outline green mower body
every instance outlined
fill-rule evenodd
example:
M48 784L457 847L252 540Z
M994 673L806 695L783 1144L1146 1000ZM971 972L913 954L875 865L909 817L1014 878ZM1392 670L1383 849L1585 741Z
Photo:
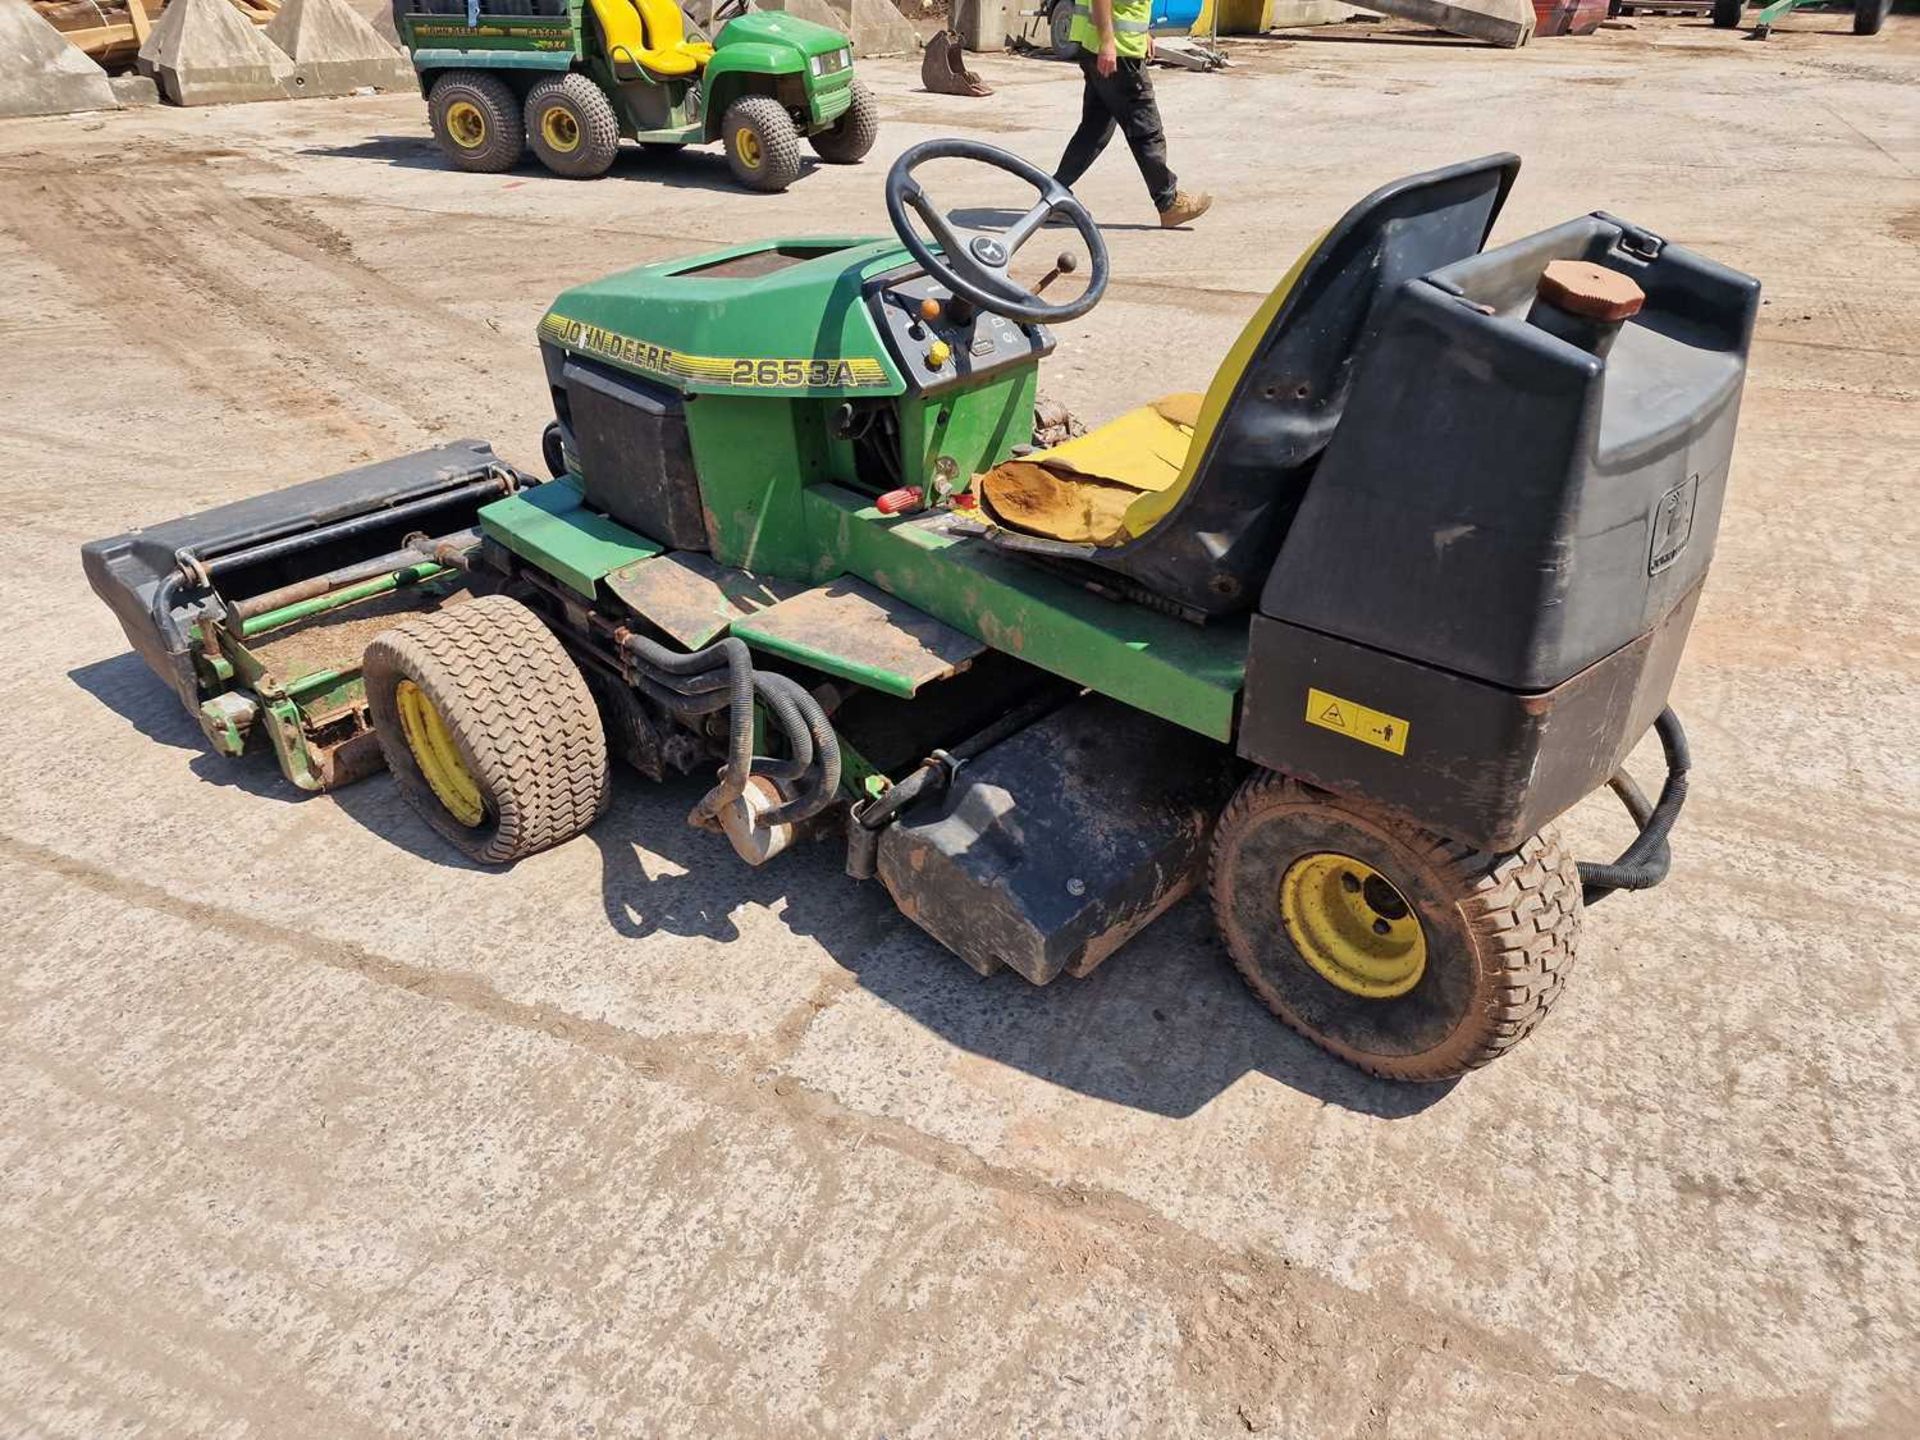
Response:
M456 645L475 593L539 619L543 694L590 693L601 751L554 751L551 720L519 741L578 807L611 752L655 780L723 765L693 816L757 865L808 835L839 837L851 876L879 879L912 920L983 974L1010 968L1036 983L1087 973L1182 896L1205 884L1234 963L1278 1016L1338 1056L1393 1079L1433 1080L1487 1062L1530 1031L1563 986L1587 899L1662 877L1688 758L1666 698L1713 550L1758 292L1756 282L1603 213L1483 250L1519 162L1498 156L1384 186L1335 226L1252 320L1192 419L1185 465L1152 527L1104 547L1053 540L1014 521L995 480L1022 463L1087 484L1036 432L1038 370L1057 342L1047 327L968 303L892 238L777 239L631 270L563 292L538 326L553 409L542 482L468 441L87 546L88 574L135 644L229 754L264 726L293 782L322 789L374 746L424 813L470 856L513 859L505 833L533 803L494 784L485 647ZM309 649L314 677L258 660L262 643L411 595L418 612L365 654ZM1633 812L1641 837L1615 865L1577 866L1554 835L1555 817L1610 784ZM1565 275L1640 306L1599 321L1545 304ZM1653 806L1620 767L1657 729L1670 773ZM414 722L425 694L455 738L435 751ZM450 794L472 782L486 819L452 824Z
M873 98L856 79L850 40L839 31L777 12L754 12L741 3L708 44L669 0L482 0L472 12L463 0L395 0L395 26L416 67L437 141L455 165L483 172L511 167L528 147L555 172L575 178L605 173L621 137L658 150L722 141L735 178L752 190L782 190L798 173L803 138L831 163L855 162L871 148L879 123Z

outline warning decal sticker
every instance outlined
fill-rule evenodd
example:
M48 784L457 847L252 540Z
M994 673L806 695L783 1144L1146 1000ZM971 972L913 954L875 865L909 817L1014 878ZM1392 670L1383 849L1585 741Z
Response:
M1410 726L1406 720L1311 687L1307 693L1305 719L1309 723L1398 755L1404 755Z

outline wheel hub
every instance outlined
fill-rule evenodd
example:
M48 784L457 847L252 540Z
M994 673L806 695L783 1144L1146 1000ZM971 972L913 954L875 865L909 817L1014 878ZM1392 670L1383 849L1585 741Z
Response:
M484 805L480 789L438 710L426 693L411 679L401 679L396 689L396 705L407 746L433 793L450 814L463 825L478 827L484 818Z
M758 168L762 158L762 149L759 137L751 128L742 127L737 129L734 141L736 153L744 164L752 168Z
M551 106L543 114L541 120L542 136L548 146L556 152L569 153L578 148L582 136L577 120L571 112L562 106Z
M453 102L446 114L446 123L448 132L457 145L467 149L477 149L485 143L487 135L486 119L480 108L467 100Z
M1297 859L1282 876L1279 895L1280 916L1297 951L1318 974L1344 992L1367 999L1392 999L1413 989L1424 973L1428 951L1421 921L1390 881L1372 866L1339 852L1317 852Z

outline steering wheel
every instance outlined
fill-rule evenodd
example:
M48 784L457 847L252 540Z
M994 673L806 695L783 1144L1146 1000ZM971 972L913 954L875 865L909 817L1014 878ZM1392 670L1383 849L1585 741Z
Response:
M1108 252L1099 229L1081 202L1049 174L1009 151L968 138L942 138L913 145L898 158L887 175L885 194L888 216L901 242L932 278L983 309L1026 323L1058 323L1082 316L1102 299L1108 282ZM1012 174L1030 184L1040 193L1040 201L1002 232L975 231L955 226L912 174L922 162L944 157L972 160ZM1068 218L1088 248L1092 264L1084 292L1071 301L1053 305L1020 285L1007 272L1013 256L1056 212ZM940 249L937 254L911 221L909 208L923 219Z

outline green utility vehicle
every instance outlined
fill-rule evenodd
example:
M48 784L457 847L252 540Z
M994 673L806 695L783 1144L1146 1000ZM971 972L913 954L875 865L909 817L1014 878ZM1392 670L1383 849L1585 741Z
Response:
M655 150L721 140L734 176L751 190L782 191L799 175L802 137L828 163L857 163L874 146L880 124L875 98L853 72L851 43L841 32L779 13L753 13L747 0L724 0L712 13L720 29L711 43L690 27L675 0L394 0L394 23L416 66L436 141L458 167L479 172L504 172L529 148L554 173L579 179L601 175L613 164L622 135Z
M716 777L689 816L759 866L806 836L838 838L850 876L879 879L905 914L982 974L1008 967L1036 983L1086 974L1186 893L1206 884L1224 945L1261 1001L1329 1051L1384 1077L1432 1081L1490 1061L1527 1035L1562 991L1587 902L1662 878L1689 760L1667 697L1713 550L1758 298L1757 282L1602 212L1483 250L1520 162L1500 154L1377 189L1323 235L1255 312L1203 394L1164 395L1088 433L1034 435L1036 380L1054 333L1102 300L1110 267L1100 232L1072 194L1022 159L974 141L939 140L909 149L886 180L893 238L774 239L633 269L562 293L538 327L553 407L544 482L463 441L85 546L89 580L224 755L269 747L294 785L327 790L385 763L417 811L464 856L503 864L581 833L606 807L611 754L656 781L699 770ZM1039 201L1004 230L970 230L942 212L914 173L932 158L968 159L1030 182ZM1575 864L1553 821L1606 785L1635 817L1638 837L1613 864ZM1051 216L1071 222L1079 241L1030 287L1009 267ZM1650 731L1663 745L1668 776L1651 805L1621 766ZM1047 296L1069 273L1085 280L1072 299Z

